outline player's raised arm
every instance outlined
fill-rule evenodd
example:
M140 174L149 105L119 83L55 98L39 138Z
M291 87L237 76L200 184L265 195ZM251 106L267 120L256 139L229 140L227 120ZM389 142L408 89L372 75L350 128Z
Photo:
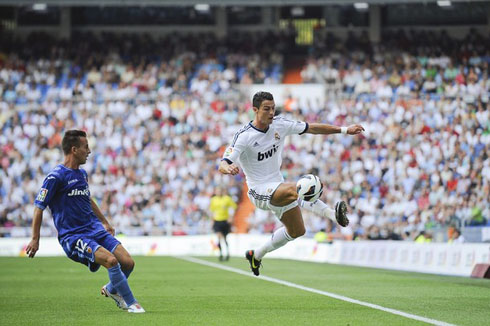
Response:
M341 127L327 124L317 123L310 123L308 129L305 133L316 134L331 134L342 133L351 135L355 135L359 134L364 131L365 131L364 127L358 124L351 125L347 127Z
M224 159L220 162L218 170L223 174L228 174L235 175L239 173L239 169L237 165L225 159Z
M35 207L34 211L34 215L32 223L32 238L26 248L26 253L30 258L34 258L35 255L39 248L40 232L43 214L43 210L38 207Z

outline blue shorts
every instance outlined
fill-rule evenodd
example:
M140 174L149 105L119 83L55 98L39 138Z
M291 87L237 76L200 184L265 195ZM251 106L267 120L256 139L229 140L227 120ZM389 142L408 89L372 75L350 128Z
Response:
M88 266L91 272L95 272L100 268L99 264L95 263L95 252L101 246L112 253L120 243L120 242L108 232L104 230L93 234L78 234L65 236L60 242L60 243L68 258L72 259L74 261L79 262Z

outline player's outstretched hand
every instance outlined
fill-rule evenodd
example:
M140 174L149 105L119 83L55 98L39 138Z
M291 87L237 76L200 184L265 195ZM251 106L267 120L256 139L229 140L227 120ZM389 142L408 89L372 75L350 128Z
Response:
M366 130L360 125L356 124L354 125L350 125L347 129L347 134L352 135L356 135Z
M26 254L27 254L29 258L34 258L35 255L39 248L39 240L31 240L27 246L26 249Z

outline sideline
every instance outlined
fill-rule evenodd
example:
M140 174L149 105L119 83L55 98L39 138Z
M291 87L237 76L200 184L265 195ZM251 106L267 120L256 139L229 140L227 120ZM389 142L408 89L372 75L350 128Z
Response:
M444 322L428 318L381 306L339 295L329 292L307 287L301 285L286 281L262 275L258 277L254 276L251 272L247 272L243 270L210 262L193 257L183 256L173 256L175 258L191 262L232 272L257 279L279 284L298 289L322 295L336 299L360 305L405 317L411 319L425 322L432 325L443 326L454 326L456 325Z

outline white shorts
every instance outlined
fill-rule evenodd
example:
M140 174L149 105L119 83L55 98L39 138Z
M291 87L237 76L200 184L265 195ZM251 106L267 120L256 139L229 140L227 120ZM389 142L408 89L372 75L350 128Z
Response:
M294 207L298 206L298 202L294 201L288 205L280 207L272 205L270 202L272 196L280 184L284 182L271 182L269 183L265 183L249 189L248 196L252 203L258 208L265 210L270 210L275 214L278 219L281 219L284 212L288 211Z

